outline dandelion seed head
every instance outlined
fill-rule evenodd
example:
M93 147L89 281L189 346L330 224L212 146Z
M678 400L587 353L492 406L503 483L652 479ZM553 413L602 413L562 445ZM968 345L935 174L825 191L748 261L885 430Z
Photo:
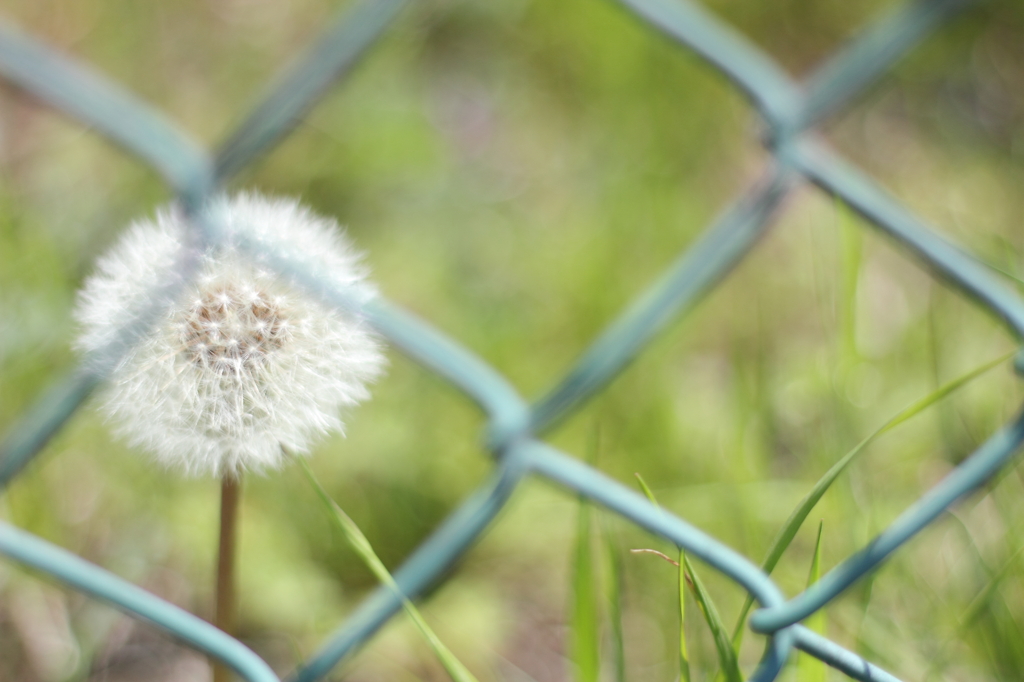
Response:
M198 272L172 306L114 370L101 404L120 436L152 453L160 463L194 474L224 474L248 469L259 471L283 465L286 452L305 455L317 439L344 426L338 413L370 397L367 385L380 375L385 363L378 339L359 317L326 306L234 247L231 236L243 233L253 242L279 251L362 300L375 295L360 257L334 221L317 215L293 201L243 194L217 199L209 211L228 236L224 243L203 253ZM82 330L75 346L83 352L96 351L115 339L118 330L144 306L157 285L168 280L186 235L184 221L175 207L161 209L154 220L136 221L98 264L97 270L79 293L75 316Z

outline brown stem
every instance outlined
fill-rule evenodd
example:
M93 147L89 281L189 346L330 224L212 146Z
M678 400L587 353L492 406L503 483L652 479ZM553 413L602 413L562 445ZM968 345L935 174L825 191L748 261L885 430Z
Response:
M639 549L630 549L630 552L636 554L645 553L649 553L657 556L677 567L680 566L679 562L675 561L665 554L657 550L645 548Z
M233 637L236 633L236 605L235 560L238 530L238 513L241 488L241 474L228 473L223 476L221 486L221 507L217 572L216 579L215 614L214 625ZM221 663L213 662L214 682L230 682L232 675L230 669Z

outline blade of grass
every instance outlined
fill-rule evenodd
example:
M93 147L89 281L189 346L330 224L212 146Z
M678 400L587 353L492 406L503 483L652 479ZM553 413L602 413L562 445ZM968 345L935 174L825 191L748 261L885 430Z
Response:
M679 654L681 680L687 682L691 679L691 675L685 633L685 595L687 586L697 602L699 608L712 634L719 659L722 672L728 682L742 682L735 653L727 636L722 621L714 604L682 549L679 549L679 558L678 567L680 643ZM655 496L640 474L636 472L635 476L643 492L654 505L659 506Z
M707 592L689 560L685 555L681 555L683 565L688 579L686 581L711 632L719 660L721 671L727 682L742 682L743 679L739 669L737 658L727 631L714 603Z
M678 595L679 617L679 655L680 677L681 682L690 682L691 676L685 633L685 596L686 590L685 586L687 582L684 564L685 555L682 549L679 549L679 562L676 562L659 552L651 551L661 556L678 567L678 578L679 588ZM651 490L639 472L634 474L642 491L651 503L656 506L660 506Z
M580 497L577 524L577 535L573 566L573 604L571 616L571 656L576 674L575 679L579 682L597 682L600 670L598 610L595 597L595 581L591 539L591 507L584 497Z
M610 623L614 662L614 682L626 682L625 663L624 634L622 618L622 583L623 579L621 550L607 524L602 524L602 536L605 552L608 579L606 589L606 595Z
M374 574L380 582L388 586L402 601L404 609L433 651L454 682L478 682L472 674L443 643L425 621L416 607L402 592L390 573L376 554L368 540L355 523L334 501L319 483L305 459L297 458L307 477L325 506L331 513L330 517L357 554Z
M828 489L856 457L875 439L915 416L929 407L1015 355L1016 350L988 362L947 383L905 408L860 442L824 474L793 511L774 540L761 567L765 573L770 574L794 538L804 521ZM734 629L732 639L734 647L738 650L742 640L743 626L753 604L753 598L748 596Z
M680 682L691 682L691 674L685 632L685 598L687 583L684 566L688 563L684 551L679 549L678 591L679 633L679 654Z
M797 682L826 682L826 666L823 662L808 654L801 652L798 659ZM823 520L819 525L815 547L807 584L809 588L820 579L821 571L821 546L823 526ZM807 619L806 625L810 630L824 636L825 632L825 615L823 610L819 610Z
M639 472L634 474L643 493L653 505L660 506L653 493Z
M960 623L957 630L958 635L963 635L966 631L983 612L987 607L1001 583L1009 574L1010 570L1014 567L1024 551L1023 545L1010 558L990 579L983 589L978 593L965 610L960 619Z
M821 547L823 528L823 520L819 522L814 552L808 578L807 585L809 587L816 583L820 579L821 571ZM816 633L824 635L824 612L820 610L807 619L807 627Z
M984 615L991 613L993 600L997 594L997 590L1024 553L1023 545L995 572L991 575L985 585L972 600L962 614L956 627L955 634L936 650L937 654L931 658L930 665L922 679L926 681L935 678L947 664L950 658L949 652L952 644L963 640L972 628L976 626L976 621Z
M570 658L574 665L576 682L597 682L600 675L601 654L600 643L600 611L593 543L592 520L592 507L584 496L579 496L578 501L577 535L572 567L572 610L570 616ZM591 466L595 466L600 448L600 424L595 422L588 439L587 460Z

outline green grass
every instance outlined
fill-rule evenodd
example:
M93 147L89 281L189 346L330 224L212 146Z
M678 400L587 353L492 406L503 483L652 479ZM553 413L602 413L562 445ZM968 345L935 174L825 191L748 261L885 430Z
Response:
M569 620L571 641L570 654L575 670L575 679L579 682L598 682L600 671L600 620L592 542L591 523L591 506L585 499L580 498L577 525L577 537L574 557L572 586L573 606Z
M762 565L762 570L770 574L788 549L804 521L828 490L851 463L871 442L946 398L1012 357L1013 352L987 362L943 385L931 393L915 401L892 417L863 440L827 471L789 516L774 540ZM743 627L753 602L751 597L747 596L730 638L717 608L681 548L678 562L674 562L679 570L680 678L690 680L690 668L684 627L685 609L682 585L686 584L690 589L708 627L718 655L721 675L728 682L742 680L737 661L743 637ZM1002 578L1016 562L1016 553L1009 563L996 574L967 610L967 614L962 620L961 632L982 610L978 603L986 603ZM825 665L802 653L798 675L800 682L817 682L825 677ZM814 584L821 576L821 546L824 521L818 528L807 586ZM825 614L820 610L807 619L807 626L822 635L826 628ZM635 477L643 492L653 504L658 504L654 494L642 476L638 472ZM669 559L656 550L633 550L637 552L652 552Z
M643 291L765 167L755 115L723 77L609 2L416 3L382 44L285 141L231 184L296 197L347 225L382 293L480 354L529 398L542 394L628 302ZM549 436L554 446L584 458L596 423L601 425L601 470L629 486L640 470L664 506L756 562L774 557L771 574L787 595L805 589L818 544L807 518L822 519L821 573L857 550L1010 417L1024 396L1019 380L1000 367L952 387L939 403L879 435L879 426L1016 345L995 320L911 261L843 205L809 187L784 205L766 239L687 318L673 324L606 390ZM599 668L600 680L675 680L685 664L693 680L712 679L722 668L717 640L679 570L627 549L652 546L651 536L566 494L529 481L485 536L429 596L431 613L443 618L445 642L481 680L523 680L504 660L537 680L558 679ZM1024 257L1019 132L1022 9L1005 0L986 4L931 38L822 131L827 141L952 239L1017 277ZM0 162L0 428L6 429L72 362L74 292L98 256L129 223L170 198L157 177L89 132L9 88L2 96ZM1024 670L1024 564L1024 481L1014 466L896 554L883 568L827 608L828 635L907 679L1004 681ZM331 3L72 2L9 1L4 17L112 74L205 142L218 141L272 76L325 24ZM125 443L87 406L0 500L0 515L201 614L209 612L216 512L216 485L165 473ZM345 414L346 434L318 444L311 458L322 486L359 524L384 566L397 566L486 476L494 464L480 446L481 414L436 377L391 351L389 376L373 388L374 400ZM242 633L280 671L309 656L381 580L338 530L297 467L248 479L239 559ZM138 652L161 655L112 611L0 563L0 682L55 679L34 654L40 642L55 642L52 669L89 659L108 669ZM886 3L736 2L707 2L795 73L807 73ZM352 679L428 678L445 674L418 632L388 627L350 661ZM745 622L744 590L697 564L705 594L727 626ZM745 634L734 649L740 670L752 670L761 652L761 639ZM579 564L582 514L589 524L589 567ZM575 612L576 585L593 596ZM29 626L47 613L45 636Z
M369 541L352 519L337 505L320 484L309 465L304 459L299 458L299 462L310 483L323 503L334 525L344 536L355 552L359 556L380 582L390 588L401 600L403 608L412 622L443 666L453 682L477 682L476 678L449 649L433 631L414 604L404 594L374 550Z
M762 570L770 574L790 545L806 518L837 479L863 450L878 437L900 425L992 369L1010 359L1017 352L1013 352L990 361L945 384L935 391L909 405L860 442L829 469L801 501L788 518L773 541L766 557L761 565ZM753 601L748 597L733 632L733 639L737 647L742 639L743 627Z
M712 636L720 666L720 673L727 682L741 682L742 678L738 665L736 654L718 610L711 597L684 551L679 548L679 562L674 562L678 568L679 646L680 678L687 680L691 679L690 664L685 632L685 593L684 586L689 589ZM653 504L658 504L654 494L641 475L637 472L636 479L644 493Z
M827 666L819 660L805 653L800 653L798 659L797 682L824 682L827 678ZM819 580L821 575L821 560L822 538L824 523L820 522L818 528L813 557L807 581L807 587L811 586ZM805 625L812 631L822 635L826 635L826 614L824 610L819 610L805 620Z

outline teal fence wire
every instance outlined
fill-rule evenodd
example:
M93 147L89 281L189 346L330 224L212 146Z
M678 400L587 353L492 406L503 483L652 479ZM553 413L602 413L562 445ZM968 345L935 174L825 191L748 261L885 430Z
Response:
M330 304L364 315L385 338L415 361L457 387L485 413L494 469L488 481L465 500L407 560L394 575L402 591L413 599L425 591L483 534L519 484L530 475L549 479L673 543L739 584L760 604L748 624L765 639L765 652L750 680L773 681L797 648L860 681L896 680L894 676L799 624L876 568L960 498L985 482L1010 460L1024 438L1024 414L1002 428L869 543L799 595L788 598L755 563L628 488L544 442L544 434L603 389L667 325L680 318L750 252L769 225L776 208L797 187L808 183L843 201L942 278L997 316L1016 339L1024 336L1024 303L992 278L983 264L946 240L870 178L842 160L815 136L816 125L848 104L938 26L971 3L961 0L916 0L875 22L803 81L792 79L773 59L699 5L681 0L620 0L630 11L724 75L750 102L763 119L763 141L773 160L762 180L735 201L662 276L599 335L560 381L538 400L528 403L502 375L453 339L381 298L363 304L311 277L298 265L256 244L244 245L252 255L293 279ZM398 17L407 0L362 0L344 11L219 148L208 152L170 121L98 73L9 26L0 25L0 72L11 82L115 142L163 175L185 209L198 245L220 240L220 229L203 208L222 183L278 143L323 94L342 80ZM246 646L198 618L72 554L11 525L0 522L0 553L167 631L182 642L224 662L249 682L278 680L268 665ZM117 339L37 400L0 445L0 487L5 487L57 433L190 276L191 265L184 253L178 277L153 293L149 307L125 325ZM385 586L373 592L302 667L287 676L291 682L312 682L322 678L402 608L399 598ZM1024 353L1014 364L1024 370Z

